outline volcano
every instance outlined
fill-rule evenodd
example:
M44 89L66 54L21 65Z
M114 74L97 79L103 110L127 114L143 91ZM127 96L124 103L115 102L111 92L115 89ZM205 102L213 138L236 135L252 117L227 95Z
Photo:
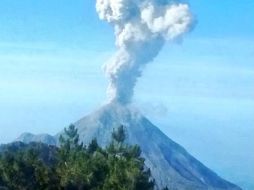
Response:
M93 138L96 138L99 144L104 147L111 141L111 135L112 131L122 125L124 126L127 136L126 142L130 144L135 144L139 145L142 151L142 155L145 159L146 166L150 168L152 175L156 181L156 185L159 190L167 186L169 189L176 190L240 190L241 188L223 179L192 156L182 147L168 137L162 132L137 110L131 107L115 103L111 103L104 106L95 112L88 115L73 124L78 128L80 140L87 145ZM54 136L42 135L23 134L18 140L23 142L40 141L49 144L56 142L61 132L60 133Z

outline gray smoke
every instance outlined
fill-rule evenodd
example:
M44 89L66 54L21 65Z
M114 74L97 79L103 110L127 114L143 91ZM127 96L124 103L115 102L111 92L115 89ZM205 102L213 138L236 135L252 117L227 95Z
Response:
M117 51L110 62L105 65L105 71L110 81L108 89L108 93L110 101L116 101L122 104L126 104L130 102L133 95L134 88L137 80L142 74L142 71L145 65L153 60L157 55L166 41L172 41L180 37L185 33L189 31L192 25L193 19L187 4L171 0L97 0L96 5L96 9L100 18L108 22L114 26Z

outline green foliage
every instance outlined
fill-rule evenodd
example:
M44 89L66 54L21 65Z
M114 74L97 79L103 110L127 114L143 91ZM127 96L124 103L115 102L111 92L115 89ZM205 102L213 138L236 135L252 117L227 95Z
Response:
M92 139L91 143L88 145L88 153L90 153L91 154L100 149L100 148L96 139Z
M38 152L33 149L23 151L19 151L15 153L7 152L2 155L0 159L0 172L2 180L3 185L11 189L24 189L31 190L36 189L40 190L47 189L57 189L57 186L55 186L57 180L52 176L53 170L44 164L38 157Z
M82 142L80 145L79 142L79 138L78 131L72 123L69 127L64 129L64 134L62 135L60 135L59 140L60 144L60 148L64 149L67 152L71 150L75 150L82 149L83 145Z
M74 125L70 125L69 128L65 129L65 134L60 136L60 145L58 157L57 174L60 178L60 183L61 187L64 187L68 189L76 189L74 188L83 189L88 189L93 178L92 167L90 156L85 148L82 143L79 143L79 137L78 132Z
M56 189L65 189L70 190L74 189L87 190L154 190L154 182L151 178L150 169L145 169L144 160L141 156L141 149L137 146L131 146L124 143L126 136L123 126L112 132L112 142L104 149L99 146L97 140L93 139L87 147L80 143L78 132L74 125L70 125L59 139L60 144L59 149L55 147L55 151L47 151L47 155L51 155L50 159L40 152L45 150L45 146L42 150L41 146L35 146L34 148L22 149L15 151L7 151L0 156L0 187L4 186L10 189L24 190L41 189L45 190Z
M112 135L112 139L116 141L118 143L123 143L126 137L125 130L124 132L124 128L122 125L115 131L114 129Z
M104 189L121 190L137 190L142 189L147 190L154 189L154 182L151 178L150 170L145 170L144 159L140 156L141 152L140 148L136 145L137 146L130 146L124 143L126 136L123 126L120 126L116 131L114 130L112 134L112 140L113 140L110 144L105 150L109 153L108 162L110 167L109 174L106 180L104 185Z

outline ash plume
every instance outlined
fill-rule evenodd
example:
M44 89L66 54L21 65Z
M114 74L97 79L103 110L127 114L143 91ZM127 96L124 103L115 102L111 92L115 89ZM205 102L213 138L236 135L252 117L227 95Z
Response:
M183 3L173 0L97 0L96 5L96 9L100 19L104 20L113 25L116 39L115 43L117 50L115 54L109 63L105 65L105 72L109 79L110 83L108 87L108 93L110 101L115 101L122 104L128 104L133 96L134 88L138 78L142 75L142 71L146 64L153 61L163 46L166 41L172 41L180 37L185 33L189 31L193 22L192 16L188 4Z

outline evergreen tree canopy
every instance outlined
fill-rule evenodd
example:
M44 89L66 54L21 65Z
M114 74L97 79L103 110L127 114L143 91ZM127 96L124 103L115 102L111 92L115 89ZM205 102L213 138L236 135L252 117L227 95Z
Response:
M141 156L141 150L137 145L131 146L124 143L126 136L123 125L112 132L112 142L105 148L101 148L94 138L87 147L80 143L78 132L74 125L70 125L59 138L60 146L53 148L47 145L40 143L34 143L33 146L27 145L22 145L20 149L7 149L4 153L0 154L0 189L4 187L7 189L24 190L36 189L41 190L49 189L84 190L150 190L154 189L154 181L151 176L150 170L145 167L144 160ZM45 150L46 154L43 153Z
M126 138L126 136L123 125L121 125L117 130L113 130L112 135L112 139L119 143L123 143Z

